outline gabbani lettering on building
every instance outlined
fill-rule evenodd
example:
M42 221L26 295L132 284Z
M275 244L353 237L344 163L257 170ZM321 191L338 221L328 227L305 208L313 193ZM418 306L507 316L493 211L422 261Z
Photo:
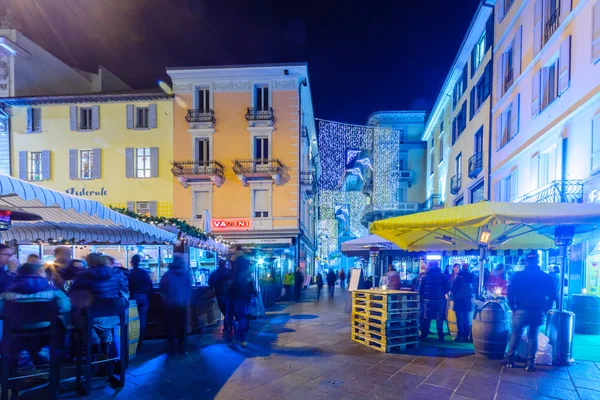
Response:
M106 196L107 194L107 190L103 187L98 190L91 190L83 188L81 189L74 188L70 188L65 191L68 194L78 196Z
M213 229L217 230L236 229L250 229L250 219L212 219L212 225Z

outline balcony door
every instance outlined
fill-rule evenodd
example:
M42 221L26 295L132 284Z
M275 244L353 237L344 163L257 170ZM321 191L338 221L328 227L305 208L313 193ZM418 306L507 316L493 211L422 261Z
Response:
M462 173L462 153L461 153L456 157L455 162L455 171L457 176L460 176Z
M483 130L479 130L475 135L474 140L474 154L482 153L483 151Z
M209 88L197 88L196 96L197 104L197 109L201 112L208 112L209 109L210 111L210 92Z
M209 209L210 205L209 192L207 191L195 191L194 194L194 212L193 219L202 221L204 223L205 216L205 212Z
M268 165L269 155L269 137L254 137L254 161L257 169Z
M270 107L268 85L259 85L255 87L255 107L260 110L264 110Z
M196 141L196 162L198 166L208 166L210 161L210 139L206 138L197 138Z

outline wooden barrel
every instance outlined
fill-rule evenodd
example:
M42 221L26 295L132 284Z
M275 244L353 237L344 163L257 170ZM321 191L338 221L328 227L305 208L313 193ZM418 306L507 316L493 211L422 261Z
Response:
M573 295L573 296L570 302L570 309L575 315L575 332L585 334L600 334L600 297L587 295Z
M472 330L473 341L476 354L492 359L500 359L504 357L507 345L510 339L511 327L511 311L505 301L487 301L481 307L476 310L476 314L473 321Z
M128 333L129 355L130 360L135 357L139 340L140 330L140 321L137 306L136 300L129 300L128 319Z
M447 322L448 330L452 337L456 337L458 332L456 315L453 308L454 306L454 301L452 300L447 300L446 302L447 306L446 317Z

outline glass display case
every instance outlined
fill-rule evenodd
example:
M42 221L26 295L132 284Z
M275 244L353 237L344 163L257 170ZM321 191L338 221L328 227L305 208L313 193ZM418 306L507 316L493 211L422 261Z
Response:
M218 260L216 253L209 251L193 247L189 247L189 265L193 284L201 286L207 286L210 273L216 269L218 265Z

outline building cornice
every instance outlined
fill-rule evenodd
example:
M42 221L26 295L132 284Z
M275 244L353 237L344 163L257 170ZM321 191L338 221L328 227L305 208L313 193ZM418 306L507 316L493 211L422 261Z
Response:
M368 118L367 125L371 126L376 125L385 124L408 123L421 123L425 122L426 111L379 111L371 114Z
M113 92L66 95L38 96L24 97L13 97L0 99L1 104L19 107L20 106L59 104L88 103L103 103L110 102L133 101L171 100L172 97L161 91L130 91L126 92Z

